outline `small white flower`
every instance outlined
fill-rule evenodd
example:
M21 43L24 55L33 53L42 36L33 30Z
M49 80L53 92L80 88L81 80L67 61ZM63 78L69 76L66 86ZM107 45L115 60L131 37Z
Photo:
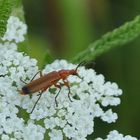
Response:
M101 138L96 138L96 140L104 140Z
M30 140L28 139L37 140L43 140L44 136L45 130L44 128L38 125L32 124L34 123L30 123L23 129L25 130L22 130L23 132L22 136L24 140Z
M102 102L101 102L103 106L109 106L107 105L115 106L119 105L121 101L120 102L120 98L116 97L112 97L108 96L110 97L107 96L102 98Z
M103 121L105 121L109 123L115 122L116 121L118 117L116 113L113 113L111 109L107 111L101 116L101 117Z
M60 118L66 115L66 110L62 109L60 110L59 110L57 114L59 118L60 116Z
M76 132L75 128L69 125L66 125L63 130L63 132L64 132L66 137L70 138L69 139L76 136L77 130Z
M56 126L55 119L56 118L50 117L52 118L48 119L47 118L44 120L45 126L48 130L49 128L52 129Z
M63 140L63 136L61 130L52 129L52 130L53 131L49 132L50 140Z
M108 134L106 139L98 138L95 139L97 140L138 140L138 139L129 135L125 136L122 135L124 134L120 134L117 130L112 130L114 131L109 132L109 134Z

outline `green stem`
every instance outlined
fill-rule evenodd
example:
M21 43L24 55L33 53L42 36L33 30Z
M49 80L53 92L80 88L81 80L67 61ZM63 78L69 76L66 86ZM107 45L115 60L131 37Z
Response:
M100 39L89 45L89 47L85 50L79 53L72 61L73 62L78 63L82 61L88 61L93 60L98 56L99 56L104 53L118 46L121 46L132 41L137 38L140 34L140 16L138 16L133 20L131 21L126 23L118 28L102 36L101 39Z

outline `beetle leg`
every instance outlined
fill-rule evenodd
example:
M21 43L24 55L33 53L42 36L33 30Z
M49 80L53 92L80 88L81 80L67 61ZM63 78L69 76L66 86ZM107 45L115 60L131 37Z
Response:
M55 97L55 101L56 107L58 106L57 99L58 96L61 90L61 85L54 84L55 87L59 88L59 90Z
M30 113L31 114L34 110L36 106L42 95L43 91L41 91L39 95L38 93L39 96L32 109Z
M37 75L38 74L40 73L40 77L42 77L43 76L42 71L39 70L32 78L30 81L30 82L34 80L34 79Z
M37 74L40 73L40 77L42 77L42 72L40 71L38 71L32 78L30 81L30 82L33 81ZM28 84L28 83L24 81L20 78L20 79L24 84Z
M42 93L47 89L43 89L42 92L41 90L37 96L39 96L32 109L30 113L31 114L35 108L42 95Z
M24 83L25 84L27 84L27 82L23 81L20 77L20 81Z
M66 78L66 82L63 78L64 85L68 88L69 92L68 93L68 97L71 102L73 102L71 98L70 99L70 94L71 92L68 80Z

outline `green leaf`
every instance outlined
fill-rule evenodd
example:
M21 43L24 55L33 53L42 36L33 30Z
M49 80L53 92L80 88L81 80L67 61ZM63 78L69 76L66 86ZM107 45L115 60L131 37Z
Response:
M0 36L2 37L4 34L6 30L7 21L12 11L13 5L14 5L14 1L12 0L0 0Z
M79 53L72 61L78 63L82 61L88 61L96 59L96 57L100 56L101 54L105 53L113 48L117 47L118 46L123 46L123 45L132 41L137 38L140 34L140 16L138 16L133 20L131 21L126 23L118 28L102 36L101 39L100 39L89 45L89 47L85 50Z

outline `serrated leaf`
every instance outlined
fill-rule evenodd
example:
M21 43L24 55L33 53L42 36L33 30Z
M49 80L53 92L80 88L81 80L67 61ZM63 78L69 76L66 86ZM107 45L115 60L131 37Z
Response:
M12 0L0 0L0 36L2 37L4 34L6 30L7 21L10 15L14 4Z
M131 21L126 23L118 28L102 36L101 39L100 39L89 45L89 47L85 50L79 53L73 60L73 62L80 63L78 62L94 60L97 56L99 56L115 47L119 46L123 46L125 44L130 43L128 42L132 41L137 38L140 34L140 16L138 16L133 20Z

